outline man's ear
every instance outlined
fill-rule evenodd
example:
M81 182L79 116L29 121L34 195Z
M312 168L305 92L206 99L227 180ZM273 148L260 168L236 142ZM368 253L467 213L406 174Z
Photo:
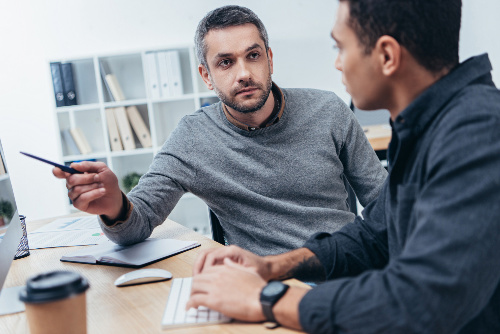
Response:
M375 46L374 51L376 51L379 59L382 71L385 76L391 76L400 68L402 59L402 50L401 46L394 38L390 36L384 35L379 38Z
M204 65L200 64L198 67L199 72L204 82L209 90L213 90L213 87L208 70Z
M270 74L273 74L273 53L271 49L272 48L268 48L268 51L267 51L270 67Z

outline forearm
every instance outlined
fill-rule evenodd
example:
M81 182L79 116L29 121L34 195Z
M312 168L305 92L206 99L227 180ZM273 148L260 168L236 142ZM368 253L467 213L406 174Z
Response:
M295 278L304 281L320 281L325 280L326 277L324 269L319 260L313 252L306 248L300 248L293 251L278 255L264 257L267 263L268 273L265 278L269 280L281 280L291 278Z
M308 282L317 282L332 278L356 275L368 269L382 268L387 262L387 250L383 242L386 238L386 230L383 221L370 219L370 223L365 223L361 218L357 217L355 222L346 226L340 231L332 235L325 233L317 234L307 241L304 247L283 254L264 257L266 269L259 273L265 280L281 280L293 278ZM382 216L379 212L383 210L383 200L379 203L372 203L365 212L367 216Z
M153 228L150 224L146 224L143 216L138 212L138 208L129 200L127 196L123 195L123 199L122 210L116 219L112 220L103 215L99 216L101 221L101 227L106 236L112 241L121 245L127 245L136 243L142 241L151 235Z

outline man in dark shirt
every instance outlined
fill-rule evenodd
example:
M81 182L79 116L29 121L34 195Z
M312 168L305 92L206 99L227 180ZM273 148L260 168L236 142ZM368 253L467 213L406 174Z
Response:
M500 333L500 93L492 82L490 62L486 54L458 63L458 50L461 10L461 0L405 0L351 0L340 2L332 35L340 49L335 65L343 74L343 80L356 106L362 109L386 109L390 111L393 137L388 150L389 176L379 197L365 208L363 215L334 234L320 233L313 236L302 248L280 255L260 257L235 247L204 251L195 263L192 296L187 306L205 305L238 319L249 321L275 320L283 325L313 333ZM276 280L290 278L328 280L310 290L287 286Z

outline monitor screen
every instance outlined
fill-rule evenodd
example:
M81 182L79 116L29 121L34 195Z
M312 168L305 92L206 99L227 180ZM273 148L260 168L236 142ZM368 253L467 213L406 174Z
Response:
M0 235L4 234L12 221L17 209L15 201L11 183L9 175L7 174L0 175ZM3 238L1 238L0 243L2 242Z
M16 204L10 178L7 167L6 167L4 154L0 143L0 207L0 236L4 235L13 219L14 215L17 210ZM3 238L1 238L0 243L2 242Z
M1 290L12 261L15 255L22 236L22 230L10 177L7 167L4 153L0 142L0 219L0 292Z

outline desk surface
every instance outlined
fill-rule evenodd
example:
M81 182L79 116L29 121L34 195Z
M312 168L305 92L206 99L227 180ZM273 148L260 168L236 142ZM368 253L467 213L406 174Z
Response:
M374 151L387 150L392 135L392 131L389 125L383 124L385 125L378 125L364 126L363 129L367 138L371 145Z
M250 324L235 322L227 324L196 327L188 327L183 329L161 330L161 321L172 281L170 281L120 288L115 287L113 283L118 276L135 269L120 267L60 262L60 257L65 253L75 251L75 246L48 249L32 250L30 256L14 261L5 283L5 287L24 285L27 278L40 272L52 270L69 270L78 272L88 279L90 287L87 293L87 321L89 334L100 333L220 333L269 333L262 324ZM202 246L147 266L147 268L162 268L170 271L175 278L192 276L192 266L200 249L223 246L171 220L167 220L164 224L154 230L152 237L163 238L173 238L183 240L197 240ZM28 325L25 312L16 314L0 316L0 333L29 333ZM28 222L28 231L32 231L54 219L48 219L36 222ZM284 328L273 330L273 334L288 333L298 333ZM304 286L306 285L296 280L289 280L290 284Z

